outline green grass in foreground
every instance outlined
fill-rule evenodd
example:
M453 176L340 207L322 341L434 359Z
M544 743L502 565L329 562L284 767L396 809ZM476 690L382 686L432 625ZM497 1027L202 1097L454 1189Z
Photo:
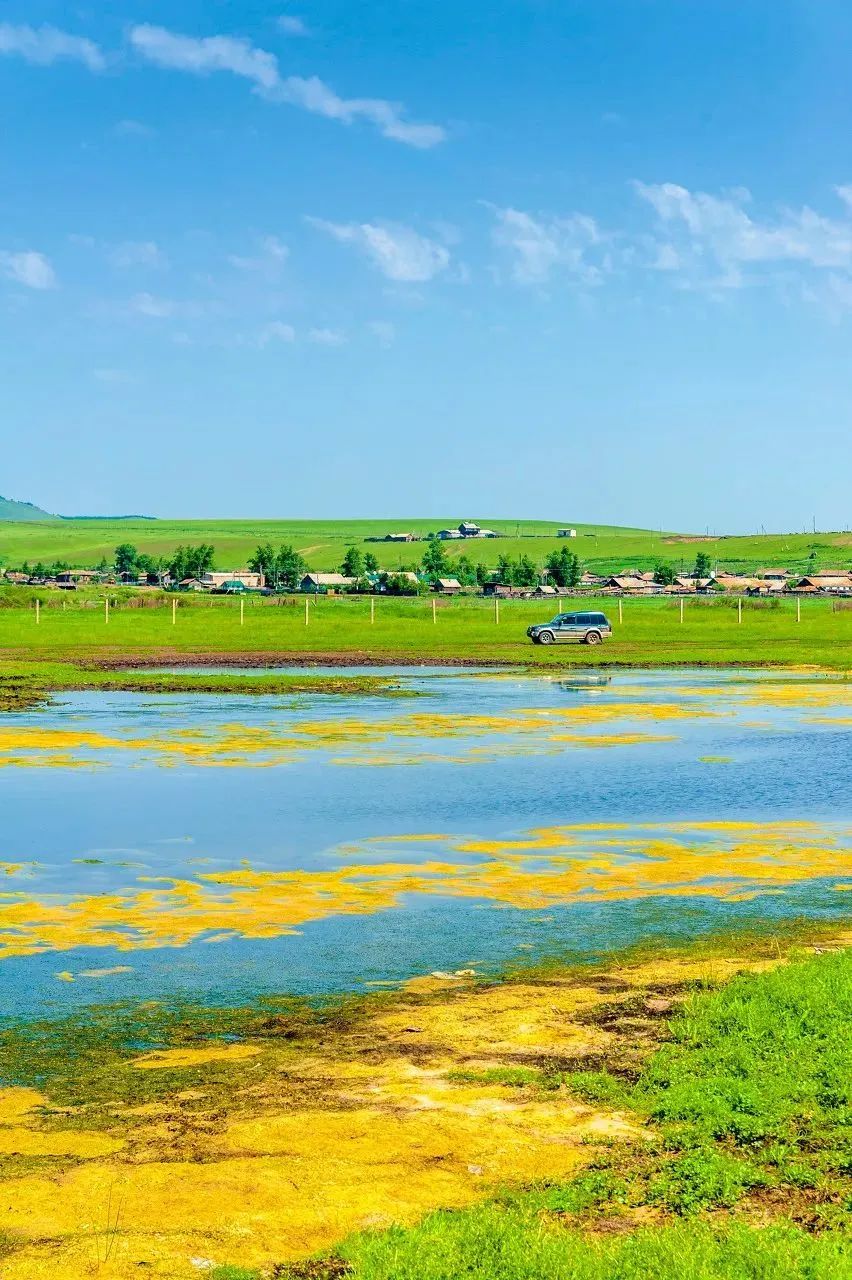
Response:
M241 625L239 601L229 598L181 599L173 626L170 600L161 596L136 597L111 611L107 624L102 604L83 598L65 604L53 592L36 625L33 606L0 608L0 658L83 662L146 659L167 665L178 658L213 661L224 656L263 655L272 663L308 661L483 663L523 664L553 670L576 666L672 666L695 665L774 666L811 665L847 672L852 666L852 610L829 600L804 601L798 623L795 601L743 601L741 623L735 599L686 600L682 623L678 600L624 600L619 623L618 600L590 598L577 607L603 609L614 623L613 639L593 649L582 645L532 646L525 635L528 624L549 619L557 607L548 601L502 601L498 617L491 602L474 598L437 601L434 623L431 599L377 599L372 622L370 600L355 597L323 598L310 605L306 626L304 598L249 599Z
M349 1273L357 1280L452 1280L463 1275L481 1280L645 1280L769 1280L775 1277L836 1280L852 1274L852 1241L844 1228L850 1207L852 1088L852 952L840 952L786 965L768 973L741 976L718 990L693 994L670 1022L669 1036L630 1085L604 1072L566 1074L557 1082L576 1094L633 1110L655 1135L636 1144L617 1144L569 1183L511 1191L472 1210L433 1213L413 1228L361 1233L342 1242L329 1259L275 1271L278 1276L329 1278ZM521 1079L508 1074L506 1087L536 1088L528 1073ZM653 1226L641 1225L641 1216L650 1212L659 1219Z

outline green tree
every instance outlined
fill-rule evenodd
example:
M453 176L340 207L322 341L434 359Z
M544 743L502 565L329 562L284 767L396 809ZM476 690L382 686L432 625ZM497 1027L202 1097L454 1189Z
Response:
M364 563L361 551L356 546L349 546L346 552L339 571L344 575L355 579L359 579L363 576L364 570Z
M461 554L454 563L454 575L463 586L477 585L477 573L476 568L470 559L466 554Z
M276 559L275 570L278 585L287 590L295 590L307 570L307 564L300 554L289 544L283 544L279 549Z
M258 545L248 563L249 568L253 573L262 574L268 585L275 586L276 564L277 559L275 550L271 543Z
M122 543L115 548L114 557L114 567L117 574L123 574L134 575L138 570L138 555L137 548L129 543Z
M669 563L664 562L660 562L655 566L654 575L654 582L665 586L674 583L676 576L674 566Z
M379 564L375 555L371 552L366 552L363 556L363 568L365 573L379 573Z
M422 558L422 568L433 584L440 578L449 576L451 566L442 542L433 535L429 536Z
M699 551L696 556L693 576L697 578L706 578L711 576L712 570L712 561L710 556L707 552Z
M580 582L582 575L582 570L578 556L572 552L566 545L557 550L553 551L547 559L545 569L557 587L576 587Z
M479 586L483 586L487 583L493 581L494 571L481 562L478 562L475 567L476 582Z

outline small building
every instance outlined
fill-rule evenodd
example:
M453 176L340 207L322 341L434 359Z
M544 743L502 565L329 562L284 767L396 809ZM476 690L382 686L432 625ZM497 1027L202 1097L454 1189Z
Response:
M355 585L357 579L337 573L309 573L304 575L299 584L299 590L306 593L315 594L332 594Z
M533 595L537 597L554 597L559 594L558 590L555 586L547 584L539 584L534 590Z
M190 577L182 580L178 585L179 589L183 591L202 593L209 591L210 589L204 582L194 577Z
M458 529L443 529L438 531L437 538L441 540L452 540L459 539L463 536Z
M201 581L210 589L220 589L226 584L241 583L244 589L257 590L263 588L265 584L265 575L248 570L241 569L225 572L206 572L201 577Z
M566 527L568 528L561 528L557 530L557 537L562 538L577 538L577 532L576 528Z
M462 585L456 578L438 578L437 589L441 594L448 595L454 595L459 593L462 589Z
M393 533L386 534L383 540L387 542L398 543L409 543L416 540L414 532L405 532Z
M57 583L64 584L75 584L87 585L92 583L101 581L104 575L97 570L89 569L69 569L58 572L56 576Z
M792 585L792 589L797 592L813 594L817 593L828 594L852 594L852 574L838 572L835 576L822 573L808 575L795 581Z
M771 568L762 570L757 576L768 581L786 581L791 575L790 571L783 568Z

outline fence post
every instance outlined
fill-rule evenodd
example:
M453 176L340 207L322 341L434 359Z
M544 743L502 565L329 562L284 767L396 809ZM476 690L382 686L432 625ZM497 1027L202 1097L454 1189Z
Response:
M309 603L310 599L308 595L306 595L305 602L305 626L307 627L309 624Z
M797 623L801 623L801 597L797 596L796 600L797 610Z
M738 623L741 624L742 622L742 598L740 595L737 602L738 606Z
M499 616L499 596L495 595L495 624L499 624L500 617Z
M618 616L619 624L622 624L623 620L623 613L622 600L620 596L618 599Z
M36 598L35 603L35 620L36 624L40 624L40 602L38 598Z
M176 612L177 602L176 598L172 598L172 626L176 625Z
M683 624L684 620L684 599L685 598L681 597L680 602L680 623Z
M432 599L432 619L434 625L436 622L436 601L434 597Z
M105 624L109 624L109 597L105 595Z
M240 597L240 626L244 625L244 600Z
M375 596L371 595L370 602L370 619L372 625L375 620Z

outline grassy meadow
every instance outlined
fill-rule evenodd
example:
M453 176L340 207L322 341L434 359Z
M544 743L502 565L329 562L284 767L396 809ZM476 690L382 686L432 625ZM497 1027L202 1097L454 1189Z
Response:
M211 661L282 664L320 662L482 663L521 664L550 671L582 666L608 667L700 665L743 666L813 666L845 672L852 668L852 610L832 600L802 600L800 623L795 601L742 600L741 618L736 599L702 598L684 600L682 622L679 599L622 600L620 621L618 600L589 598L584 607L604 609L614 625L614 638L593 650L583 645L533 646L524 634L529 623L547 620L557 607L550 601L500 601L499 614L493 602L476 598L381 598L319 597L246 598L242 605L237 597L179 597L173 618L173 598L160 593L114 593L107 622L104 596L84 593L29 592L9 587L0 601L0 660L75 663ZM36 622L35 598L42 601Z
M429 519L311 521L307 520L98 520L0 521L0 561L8 565L65 562L75 567L95 566L104 558L111 562L116 545L127 541L151 556L169 556L179 544L212 543L216 550L216 568L227 570L244 566L258 543L292 544L314 571L337 570L350 543L373 552L384 570L418 564L424 548L419 544L365 543L365 539L396 532L412 532L419 535L458 525L460 516ZM494 567L500 555L528 555L539 563L566 542L556 537L558 527L576 527L578 536L568 544L590 571L614 572L633 567L652 569L661 559L687 571L693 565L697 550L705 550L720 569L753 570L780 565L804 572L809 567L845 567L852 563L852 532L769 534L712 537L564 521L522 520L481 517L478 523L506 535L498 539L446 544L451 559L463 551L474 560Z

